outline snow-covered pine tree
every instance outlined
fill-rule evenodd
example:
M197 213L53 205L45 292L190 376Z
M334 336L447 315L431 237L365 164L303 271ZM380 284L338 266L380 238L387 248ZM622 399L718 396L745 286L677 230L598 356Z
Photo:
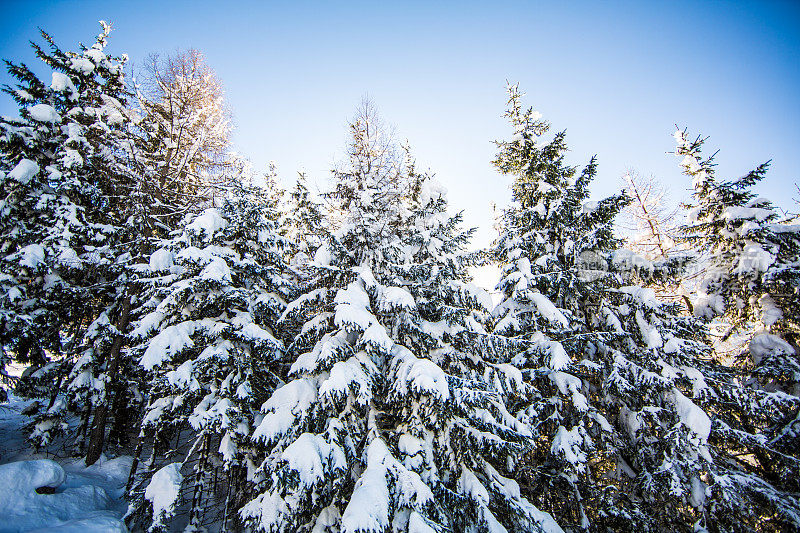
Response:
M219 208L208 208L197 216L188 216L184 228L150 255L149 264L138 266L142 290L133 313L136 320L131 336L136 344L132 351L146 373L146 400L136 461L145 447L150 454L145 474L130 473L137 480L130 493L133 503L130 519L142 526L152 523L155 530L170 523L166 506L156 500L158 484L171 479L183 483L175 489L171 509L186 509L190 516L183 518L194 528L235 519L237 496L242 491L254 414L277 384L281 383L283 346L275 327L290 290L283 265L283 244L275 223L275 205L270 200L271 190L240 186L229 192ZM156 467L177 469L178 475L156 474Z
M72 360L61 356L77 354L85 325L94 320L116 291L108 283L119 262L120 221L124 220L123 202L118 202L130 185L126 172L123 146L126 135L124 68L125 57L106 56L105 50L111 27L101 21L102 30L91 47L75 52L62 51L48 34L41 32L48 49L32 44L37 57L53 70L50 83L39 79L25 64L6 63L17 86L3 88L20 106L19 118L0 117L0 165L4 200L0 217L4 239L2 245L2 343L21 360L33 363L34 370L51 359L55 362L26 375L25 383L29 388L36 380L46 385L37 392L51 395L50 411L41 417L32 434L36 442L45 444L62 425L58 421L64 403L54 403L65 375L71 368ZM102 395L103 380L93 383L94 390Z
M285 222L286 237L288 242L290 262L297 268L303 268L313 257L317 249L321 244L324 231L324 218L322 206L307 188L307 177L305 173L299 173L294 187L289 191L286 224Z
M409 159L409 174L413 179L409 221L402 238L405 260L396 267L394 275L411 294L417 305L418 317L403 318L399 330L405 345L428 358L444 372L450 386L450 402L437 402L405 392L405 387L394 385L403 393L390 396L399 414L396 424L402 440L419 445L420 454L404 460L411 464L419 463L418 471L449 510L444 526L456 531L484 527L488 530L532 530L559 531L558 527L549 515L541 512L522 497L514 477L516 464L530 445L530 431L510 413L522 389L521 375L515 367L498 361L495 339L484 330L492 304L489 294L469 281L468 268L478 262L480 254L464 252L474 230L461 230L461 214L448 215L445 192L431 176L417 173ZM394 379L403 383L408 362L396 357Z
M708 257L698 292L695 313L706 318L722 315L735 329L760 324L765 332L778 336L797 350L800 327L800 310L793 303L800 291L800 269L797 265L800 254L800 231L796 224L781 223L779 213L770 201L755 194L751 189L765 177L769 163L764 163L741 178L730 181L716 180L713 157L703 158L701 152L704 138L689 140L686 131L677 131L676 136L684 173L692 178L694 190L688 222L682 229L683 238ZM755 364L765 368L764 379L771 385L796 394L800 369L795 354L776 342L773 353L752 354L764 361Z
M694 192L687 223L682 229L685 238L706 259L694 305L695 314L709 320L717 317L729 325L728 335L735 331L743 332L749 339L747 349L730 370L738 373L737 381L745 385L750 395L744 396L740 391L719 410L714 428L719 435L720 446L738 458L739 471L726 481L731 501L754 501L765 512L749 514L749 523L757 523L758 516L766 517L774 527L798 527L800 516L797 497L800 468L800 363L798 359L799 312L795 301L800 291L800 228L795 224L781 222L779 214L769 201L759 197L751 190L766 174L768 162L738 179L724 182L716 178L712 156L703 158L701 151L705 138L690 140L685 130L675 133L685 175L692 178Z
M795 507L791 499L774 491L742 490L740 478L749 474L729 467L733 459L726 451L712 447L712 417L725 409L725 402L740 400L745 392L732 381L730 372L708 360L704 326L692 317L680 316L677 306L661 303L650 289L627 284L630 273L606 272L618 245L611 232L613 219L627 201L621 196L588 203L588 186L595 172L593 162L580 173L563 163L564 134L556 134L549 143L542 138L549 126L530 110L522 111L519 89L511 86L508 115L516 131L513 140L499 143L498 169L514 176L512 207L504 212L502 231L495 252L504 269L500 285L504 298L495 311L495 331L509 336L516 348L508 358L521 369L527 388L517 415L530 426L537 446L520 466L517 478L538 505L554 514L560 524L575 530L603 529L682 530L694 527L725 531L763 511L775 513L778 501L790 515ZM736 510L745 495L760 499L758 506Z
M531 109L523 110L521 94L517 86L509 86L508 118L514 129L513 140L498 142L499 152L494 164L503 174L512 174L512 205L502 215L500 233L492 251L503 270L498 288L502 293L501 300L494 310L493 331L510 339L507 361L521 368L527 385L518 416L531 427L537 445L520 467L518 479L543 508L552 512L561 525L577 528L587 527L596 521L589 508L596 482L588 463L590 455L600 457L611 455L610 425L599 407L589 403L583 375L600 364L593 361L591 347L602 341L604 333L588 329L588 318L598 314L606 279L604 254L617 248L611 225L614 215L627 203L624 196L611 197L600 202L588 202L588 186L596 171L594 160L581 172L563 162L566 149L564 132L556 133L548 143L543 138L550 125Z
M462 248L469 234L458 229L458 217L447 216L445 198L401 160L383 134L372 108L366 107L353 123L348 165L334 173L335 189L328 197L336 210L333 228L313 257L313 275L299 298L288 305L285 319L303 322L292 350L299 354L290 371L291 381L280 387L262 407L263 417L253 433L254 441L264 447L264 459L254 474L260 494L241 511L251 526L264 531L366 532L407 531L561 531L551 518L520 496L518 485L506 475L527 436L503 405L503 397L491 379L514 386L515 370L483 362L479 337L483 329L476 317L475 291L465 284Z

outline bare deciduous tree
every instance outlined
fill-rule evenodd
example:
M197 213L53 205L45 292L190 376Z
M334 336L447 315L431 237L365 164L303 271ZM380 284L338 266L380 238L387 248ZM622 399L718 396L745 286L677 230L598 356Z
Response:
M663 185L653 176L645 176L635 170L629 169L623 177L626 191L633 200L623 212L623 218L621 226L629 233L626 246L650 260L661 259L666 259L670 251L676 248L675 232L677 227L677 208L669 204L666 199L667 193Z
M143 182L147 190L142 192L145 197L152 197L158 205L149 214L161 223L172 227L177 216L209 199L213 194L214 187L229 182L233 163L230 152L231 117L224 103L224 91L214 72L198 50L191 49L162 58L154 54L149 57L136 88L137 99L142 116L139 123L140 139L137 160L148 179Z
M691 257L686 254L687 245L679 239L679 208L669 201L666 188L653 175L645 176L633 169L629 169L623 177L625 191L632 201L623 211L619 226L625 235L625 246L646 261L647 267L637 269L641 282L653 289L664 299L681 303L685 310L691 312L693 306L687 295L694 278L686 275L687 269L692 263Z

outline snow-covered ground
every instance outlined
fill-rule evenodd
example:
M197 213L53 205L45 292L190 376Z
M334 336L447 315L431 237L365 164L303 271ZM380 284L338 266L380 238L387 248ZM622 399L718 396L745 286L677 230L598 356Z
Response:
M86 533L99 532L127 532L122 519L127 507L123 497L124 487L131 464L131 458L126 455L111 459L103 457L90 467L85 467L82 458L58 457L50 449L34 454L26 443L23 426L31 420L20 412L32 401L18 398L12 395L8 402L0 403L0 533L41 532L45 531Z

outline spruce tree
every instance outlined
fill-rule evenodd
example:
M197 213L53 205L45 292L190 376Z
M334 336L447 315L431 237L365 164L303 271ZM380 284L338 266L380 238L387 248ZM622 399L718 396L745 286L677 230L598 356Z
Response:
M497 288L503 293L501 301L494 310L493 331L509 338L506 360L520 368L526 381L525 394L516 415L529 425L537 444L522 466L519 479L524 482L528 493L539 498L539 504L553 513L563 526L588 527L587 505L594 483L587 463L591 455L606 455L610 439L606 432L610 425L600 409L590 404L582 374L601 365L589 357L595 344L601 342L603 333L589 330L587 318L597 313L605 276L605 254L617 246L610 227L613 217L626 203L625 197L613 197L600 202L588 202L588 185L597 170L594 160L581 172L563 162L566 149L564 132L556 133L548 143L543 138L550 125L531 109L522 110L522 95L516 86L510 86L507 115L515 131L512 140L498 143L499 152L494 164L502 173L513 175L512 190L513 205L503 212L500 234L492 252L502 268L502 277Z
M730 371L710 360L703 324L692 317L680 316L678 307L658 301L653 291L630 283L635 273L617 270L621 264L614 260L618 244L611 231L614 217L628 200L622 195L591 203L588 188L596 170L593 160L581 173L563 163L564 133L556 133L549 142L542 138L550 126L530 109L523 112L517 87L511 87L508 114L516 133L511 141L499 143L498 169L515 177L512 187L514 204L506 211L495 253L504 268L500 285L504 298L495 310L494 331L509 337L508 359L520 368L527 386L516 415L530 426L536 445L518 470L518 479L539 506L553 513L560 524L574 530L604 529L681 530L692 528L729 531L738 523L753 525L753 517L761 513L792 515L796 504L793 499L739 467L731 450L717 446L726 439L722 424L730 403L747 401L747 392L738 385ZM739 507L746 498L758 501L758 505Z
M795 224L781 223L779 213L770 201L755 194L751 189L765 177L770 162L762 164L741 178L730 181L719 181L715 175L713 157L703 158L701 152L705 139L698 138L690 142L685 131L677 131L676 137L684 171L692 180L694 190L688 222L682 229L684 239L695 246L699 254L707 258L695 304L695 314L710 319L720 315L734 328L744 329L757 323L766 336L757 343L765 349L752 355L760 360L754 364L763 369L763 379L766 385L798 394L796 375L800 372L796 355L800 330L800 312L793 303L800 290L800 271L796 265L800 254L800 232Z
M324 231L324 219L322 206L307 188L307 177L304 173L300 173L288 196L286 226L287 238L289 249L290 262L298 268L304 268L313 257L317 249L321 244Z
M315 254L310 277L300 297L288 305L285 319L302 323L292 348L297 357L290 369L290 379L262 407L263 417L252 437L265 451L255 477L260 494L241 511L251 526L264 531L507 531L559 530L550 518L521 497L518 485L507 474L527 435L504 407L504 399L489 376L504 376L497 381L514 383L512 368L494 368L482 361L479 313L475 290L464 283L463 246L469 234L458 229L458 218L447 216L445 198L431 187L383 139L374 115L368 111L352 123L348 165L336 171L334 189L329 196L334 206L333 229Z
M176 462L190 501L188 523L195 528L235 516L238 493L242 490L243 472L247 470L249 438L256 410L280 381L283 347L275 324L291 291L282 260L284 243L275 226L276 208L267 189L240 186L229 192L219 208L209 208L198 215L187 217L184 228L150 255L149 264L138 266L141 291L133 314L136 320L131 336L135 343L132 353L145 372L147 406L143 414L138 455L146 445L151 453L145 474L132 487L133 510L130 518L140 524L169 524L168 517L147 493L151 483L159 484L154 470ZM204 485L213 481L228 484L226 500L214 502L213 491ZM193 471L186 465L195 460ZM221 514L211 514L217 508Z
M718 485L730 502L752 502L746 517L748 525L761 521L776 528L798 527L800 516L797 497L800 439L799 361L797 344L798 314L795 300L800 288L797 265L800 254L800 235L797 226L782 220L774 206L767 200L756 196L751 188L765 177L769 163L763 164L739 179L724 181L717 179L712 157L703 157L701 151L705 139L699 137L691 142L685 130L675 134L685 175L691 177L694 191L687 224L682 229L684 237L704 259L694 303L694 313L707 320L718 319L727 325L726 338L738 331L748 340L746 348L728 369L741 387L726 395L718 410L714 428L722 446L737 459L735 472Z
M35 53L52 71L51 82L40 80L27 65L5 62L17 86L3 88L20 106L19 118L0 117L0 168L3 178L0 187L5 198L0 216L4 238L2 246L2 342L19 361L31 363L37 371L27 373L22 388L50 395L49 411L36 426L32 435L37 443L49 443L53 432L64 426L58 420L65 404L55 400L74 358L80 352L83 332L116 295L111 282L124 258L117 245L124 239L121 225L126 216L120 200L131 185L124 148L127 120L124 66L126 58L106 55L110 26L101 22L102 30L91 47L65 53L46 32L41 32L48 48L32 43ZM95 395L104 396L108 377L95 373L92 386ZM45 386L32 389L37 382Z

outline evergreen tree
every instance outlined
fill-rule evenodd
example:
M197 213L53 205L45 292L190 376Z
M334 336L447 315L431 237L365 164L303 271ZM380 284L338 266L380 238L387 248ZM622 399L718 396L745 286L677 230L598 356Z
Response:
M720 315L735 328L744 328L753 324L760 324L764 332L771 333L775 349L755 356L761 359L767 357L763 364L757 363L767 373L762 377L777 388L798 393L796 376L800 370L795 355L800 331L800 313L793 301L800 291L800 271L796 265L800 254L800 232L795 225L780 223L780 215L768 200L757 196L751 189L765 177L769 163L764 163L741 178L730 181L718 181L715 175L713 157L703 158L701 152L704 138L689 141L686 132L677 131L676 137L684 171L693 181L693 202L686 207L690 209L688 224L682 228L684 239L695 246L698 252L707 258L695 305L695 314L709 319ZM792 349L782 346L780 341L788 342Z
M255 475L260 494L241 511L252 527L266 531L512 531L559 530L549 517L520 496L518 485L506 475L525 438L488 376L498 375L513 383L514 369L489 365L481 361L480 342L470 342L482 333L474 290L464 283L463 246L469 234L458 229L459 218L446 215L444 198L401 159L385 139L370 107L352 123L349 165L335 172L335 188L329 196L335 207L335 229L315 253L311 277L299 298L288 305L286 315L302 323L292 349L298 355L290 370L291 381L280 387L262 407L263 418L253 433L254 441L264 447L264 459Z
M102 30L91 47L65 53L46 32L41 33L49 49L32 44L37 57L53 70L51 83L40 80L28 66L6 62L8 70L17 83L15 87L4 87L21 108L19 118L0 117L0 169L4 201L0 215L3 238L2 247L0 305L2 312L2 343L19 361L31 363L36 370L52 359L56 362L26 375L24 386L31 387L37 379L51 397L50 412L37 424L33 436L38 443L50 442L53 432L62 427L57 418L64 404L55 400L64 375L71 370L71 357L79 352L84 329L114 297L115 290L108 282L125 260L117 246L124 237L121 227L126 215L119 201L130 185L124 149L127 117L123 66L126 58L108 56L105 51L111 27L101 21ZM105 378L98 375L94 387L96 394L104 395Z
M310 261L323 241L322 236L324 232L324 218L321 204L317 201L307 187L307 178L304 173L300 173L292 189L289 194L288 201L286 227L290 260L293 265L302 268Z
M603 529L682 530L692 527L723 531L755 525L754 516L782 514L781 520L795 512L796 501L738 465L733 452L718 445L726 439L723 427L730 404L748 402L749 396L728 370L709 360L704 326L694 318L679 315L678 307L660 302L652 290L629 284L632 273L615 271L621 264L614 260L618 243L610 232L614 217L628 200L623 195L589 203L588 186L596 171L593 160L581 173L563 163L564 133L557 134L547 143L542 137L550 126L529 109L523 112L517 87L511 87L508 115L517 133L512 141L499 143L498 169L514 176L512 206L504 214L502 230L495 252L504 269L499 286L504 299L495 310L495 332L507 335L513 348L507 357L521 369L527 388L516 415L530 427L537 444L519 470L519 480L541 507L552 512L561 524L575 530ZM740 507L749 498L759 504Z
M522 110L521 94L515 85L509 88L509 107L506 114L515 130L512 140L498 143L499 152L494 164L503 174L513 174L512 193L514 204L503 213L500 235L492 252L502 268L502 277L498 286L503 298L494 310L493 331L509 338L508 361L521 368L527 386L516 415L530 426L537 445L523 465L520 480L545 509L551 510L561 524L580 528L590 526L587 504L595 484L587 464L590 455L609 455L611 437L605 433L610 425L598 407L590 404L582 376L587 371L602 365L589 356L603 340L603 333L589 330L587 318L598 314L606 275L604 254L618 246L611 229L612 218L627 202L623 196L609 198L600 202L588 202L588 186L596 171L594 159L581 173L564 163L565 133L556 133L548 143L539 139L549 131L549 124L531 109Z
M150 484L161 482L154 472L155 467L178 460L177 473L196 459L193 473L179 476L192 491L188 522L193 528L227 519L235 513L236 496L240 491L249 455L248 448L254 413L280 380L283 349L275 324L291 291L282 262L284 242L277 234L274 203L270 201L270 191L253 187L237 187L223 200L221 208L210 208L195 216L188 216L184 228L151 255L148 265L140 265L140 303L133 312L137 322L131 336L137 344L132 350L145 372L147 405L143 415L137 459L147 438L151 455L146 473L132 489L133 506L132 519L144 526L152 521L156 529L168 523L168 514L148 494ZM205 483L228 483L227 500L216 503ZM222 509L222 516L212 514L215 504Z
M777 527L798 527L798 474L800 466L800 399L800 365L797 354L798 312L794 299L800 290L797 264L800 257L800 234L796 225L785 223L769 201L754 194L751 188L765 177L769 163L760 165L743 177L732 181L721 181L716 178L712 157L702 158L701 149L705 139L689 140L685 130L675 134L684 171L693 181L694 192L688 222L682 229L684 237L705 259L694 304L695 313L708 320L718 317L729 325L727 336L736 331L743 332L749 340L747 349L730 369L749 392L728 398L717 414L715 424L722 445L738 457L749 457L749 461L738 461L737 483L727 482L730 500L755 502L754 509L768 509L760 514ZM749 521L756 524L759 516L752 511Z

